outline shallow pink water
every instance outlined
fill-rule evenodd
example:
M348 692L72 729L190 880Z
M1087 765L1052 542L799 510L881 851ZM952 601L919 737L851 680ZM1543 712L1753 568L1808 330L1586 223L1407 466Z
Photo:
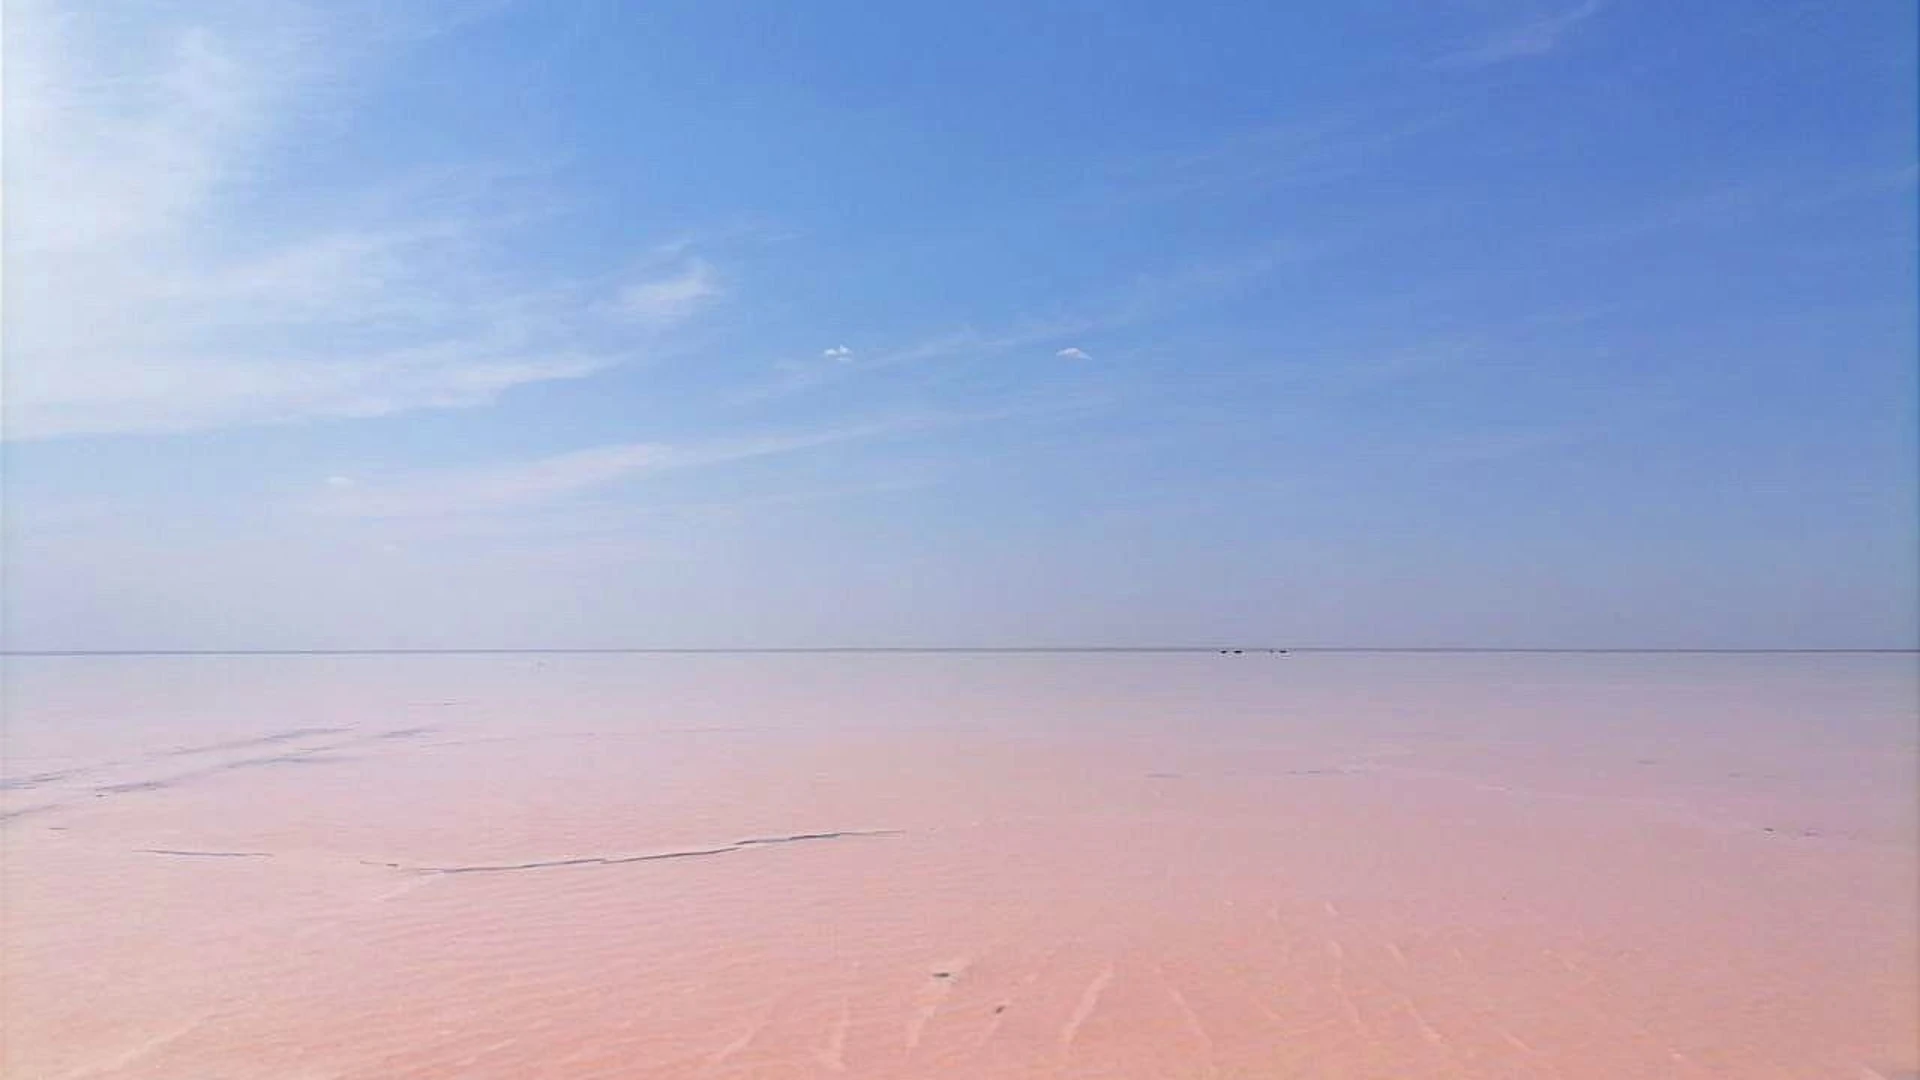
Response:
M1920 1069L1916 681L1912 657L1280 656L925 656L84 659L11 660L5 749L4 1002L6 1076L42 1078L764 1076L1898 1077Z

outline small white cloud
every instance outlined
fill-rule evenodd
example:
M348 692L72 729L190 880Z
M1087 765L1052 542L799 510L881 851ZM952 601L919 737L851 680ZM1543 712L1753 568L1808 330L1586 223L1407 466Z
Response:
M663 327L686 320L721 291L711 265L697 259L689 262L677 272L664 278L631 284L621 290L618 299L619 311L630 319L651 325Z
M844 345L824 349L821 355L825 359L843 362L849 362L852 356L852 350Z
M1069 347L1058 350L1055 354L1057 358L1072 360L1087 360L1092 359L1088 353L1077 347Z
M354 480L349 477L341 475L332 475L325 478L324 482L327 487L338 489L347 488L354 486Z

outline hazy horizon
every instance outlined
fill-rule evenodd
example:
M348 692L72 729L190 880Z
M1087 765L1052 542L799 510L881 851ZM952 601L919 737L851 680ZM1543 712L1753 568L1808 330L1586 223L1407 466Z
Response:
M1282 646L1242 643L1218 643L1193 645L820 645L503 647L461 646L409 648L372 648L36 649L0 649L0 656L53 658L97 656L164 657L486 655L693 655L922 654L1042 654L1306 655L1371 654L1391 655L1558 654L1583 655L1895 655L1920 653L1920 649L1903 647L1809 648L1777 647L1667 647L1337 646Z

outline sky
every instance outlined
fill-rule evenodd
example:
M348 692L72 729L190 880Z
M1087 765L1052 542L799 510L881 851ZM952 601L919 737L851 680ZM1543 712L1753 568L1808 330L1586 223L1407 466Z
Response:
M1595 0L1224 2L997 0L952 5L586 0L388 5L352 0L160 4L7 0L4 11L4 624L8 649L1167 645L1870 648L1920 645L1916 355L1916 13L1908 0L1747 4Z

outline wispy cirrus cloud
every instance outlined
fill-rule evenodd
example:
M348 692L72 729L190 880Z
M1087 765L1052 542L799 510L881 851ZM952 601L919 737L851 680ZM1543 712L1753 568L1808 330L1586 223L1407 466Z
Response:
M1860 200L1898 199L1910 203L1920 171L1912 162L1844 170L1779 172L1765 173L1746 168L1716 183L1682 194L1651 201L1637 212L1610 220L1585 222L1565 233L1572 242L1583 244L1633 242L1664 232L1709 229L1749 229L1762 222L1777 222L1828 211L1840 205Z
M622 316L652 327L661 328L674 325L692 316L720 295L721 289L712 266L702 259L690 259L667 275L628 284L620 290L616 306Z
M168 433L482 405L525 383L584 377L630 356L619 320L606 315L612 284L541 279L510 268L532 199L502 169L483 163L407 175L363 174L321 184L292 175L288 150L352 110L351 87L380 35L376 19L339 7L275 1L178 7L108 4L73 10L25 0L8 8L6 439ZM653 327L670 323L713 295L712 270L689 261L673 277L637 283L618 295Z
M1603 0L1585 0L1577 5L1554 13L1541 15L1501 28L1472 44L1439 57L1434 64L1439 67L1457 70L1472 70L1542 56L1552 52L1578 27L1599 13L1605 5Z
M1308 190L1333 185L1380 168L1407 145L1462 122L1466 112L1458 105L1447 105L1428 100L1373 100L1296 111L1240 130L1196 142L1176 151L1154 154L1117 169L1105 182L1105 190L1091 201L1109 210L1132 212L1138 205L1228 196L1251 191Z
M329 476L319 491L294 501L295 510L326 516L358 518L427 518L523 511L555 505L651 475L780 456L846 443L913 431L927 425L925 421L901 420L866 423L808 432L747 436L685 444L634 442L587 448L533 459L461 467L418 470L368 477Z

